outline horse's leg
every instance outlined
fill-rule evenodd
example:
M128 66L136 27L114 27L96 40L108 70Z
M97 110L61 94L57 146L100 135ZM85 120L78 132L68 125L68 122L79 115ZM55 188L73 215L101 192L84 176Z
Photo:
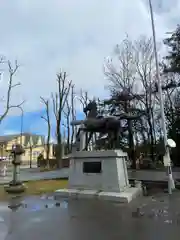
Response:
M79 128L77 134L76 135L76 139L79 137L80 131L83 129Z
M111 149L115 149L119 147L118 146L119 132L116 130L114 131L112 131L111 134Z
M106 134L108 134L108 138L107 149L110 149L110 145L111 137L109 132Z
M112 149L115 149L116 147L116 134L115 130L112 134Z
M114 140L115 148L119 148L119 130L116 130L114 133Z
M93 135L93 133L91 131L90 133L86 143L84 150L87 151L88 150L88 146Z
M113 148L113 139L112 132L109 132L108 135L108 140L109 138L108 144L108 148L111 149Z
M75 143L76 147L76 151L79 151L80 149L80 133L82 129L80 128L79 128L76 134Z
M118 148L118 143L119 135L119 131L116 127L116 129L113 129L112 133L111 131L112 139L112 149L114 149Z

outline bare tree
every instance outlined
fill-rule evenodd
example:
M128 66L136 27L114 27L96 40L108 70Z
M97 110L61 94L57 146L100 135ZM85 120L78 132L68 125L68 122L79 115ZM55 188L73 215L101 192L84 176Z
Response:
M128 92L134 100L128 103L128 102L123 106L121 106L120 111L124 111L127 112L134 108L138 108L142 110L146 113L144 117L140 121L130 122L128 128L129 148L133 148L133 138L136 137L136 144L139 143L139 136L141 135L143 141L150 144L151 148L150 152L153 160L154 158L154 146L156 143L156 124L159 120L157 112L159 111L158 100L156 94L156 82L155 73L154 54L153 43L152 39L142 36L135 41L132 41L127 37L121 44L116 46L115 51L115 59L108 59L105 66L105 75L107 76L109 83L109 88L112 95L115 93L124 91ZM139 134L133 135L138 130Z
M50 114L50 108L49 104L50 106L49 100L46 100L42 97L40 97L40 98L42 102L45 106L46 116L41 116L41 118L45 120L47 124L48 129L46 130L48 130L47 133L46 146L45 150L46 148L46 159L48 162L49 158L50 150L50 145L51 129Z
M127 37L120 45L116 45L115 52L115 56L118 63L118 67L115 67L116 63L113 62L113 59L107 59L104 70L105 74L107 77L110 84L108 84L108 88L110 89L111 93L114 93L115 89L117 92L123 91L128 89L129 92L133 92L136 78L135 77L136 71L134 63L135 62L133 48L133 42Z
M87 91L83 91L81 88L80 93L78 99L81 105L82 109L84 109L88 104L90 100L88 96L88 92ZM88 138L88 134L87 131L85 137L86 141L86 145L87 147ZM85 114L87 118L87 111Z
M88 96L88 92L87 91L83 91L81 88L80 92L80 96L78 97L78 101L79 100L81 105L83 109L86 107L90 100ZM87 116L87 113L86 114Z
M65 119L65 123L64 121L63 125L67 131L66 130L67 136L67 151L69 154L72 150L73 145L74 141L74 137L77 132L77 126L71 125L71 121L72 121L76 120L76 116L75 101L75 94L74 89L75 85L72 84L71 87L70 91L70 95L66 100L65 106L63 111Z
M112 96L119 95L119 94L123 96L124 99L121 105L120 103L118 107L119 108L119 112L123 112L129 115L130 111L130 110L133 106L132 101L133 97L131 100L128 100L129 96L126 101L124 97L128 96L133 95L136 82L136 73L134 53L133 48L134 50L133 42L127 37L121 44L116 46L115 51L116 62L111 59L107 59L107 61L105 67L105 75L107 76L109 84L108 86L111 94ZM135 153L134 148L135 148L133 132L133 124L131 120L127 120L128 134L128 143L130 151L130 158L132 161L133 166L135 169Z
M10 61L7 62L8 66L9 78L7 91L5 100L3 96L3 102L5 102L5 107L4 111L0 116L0 125L1 123L7 115L9 111L13 108L20 107L24 102L24 101L19 104L13 105L15 104L11 104L11 100L12 90L16 87L20 85L20 83L15 83L13 82L13 78L16 73L18 70L19 66L16 60L14 65L14 67ZM1 57L0 62L1 64L4 61Z
M54 95L52 92L52 96L53 110L56 121L56 135L57 141L56 156L58 159L58 166L60 169L62 164L61 157L62 159L61 148L62 139L61 132L61 126L62 122L63 110L65 106L67 99L69 95L70 90L72 83L72 81L68 81L66 72L61 72L57 74L57 78L58 90Z
M75 101L75 94L74 89L75 85L72 85L71 88L71 96L70 94L71 102L71 117L72 121L76 120L76 114L75 103L74 105ZM77 126L72 125L72 129L70 130L72 130L70 144L70 150L72 151L73 144L75 135L77 134Z
M30 137L29 145L29 149L30 151L29 152L30 156L29 167L32 168L32 160L33 152L33 148L35 148L37 146L35 142L34 144L32 137Z
M63 123L63 125L65 129L66 131L67 129L67 136L66 149L69 154L70 151L70 147L71 149L70 144L71 133L70 128L70 121L71 115L70 117L71 113L71 106L70 106L68 98L66 100L65 106L63 111L65 119L65 123Z
M153 43L152 39L142 36L134 43L135 63L137 75L136 78L138 78L139 82L139 86L141 89L141 95L145 95L141 99L142 104L144 105L143 107L146 112L146 117L148 124L148 136L150 137L150 141L151 151L152 160L154 160L154 146L156 143L155 116L155 112L157 104L156 103L156 97L154 93L155 81L156 81L155 74L154 52Z

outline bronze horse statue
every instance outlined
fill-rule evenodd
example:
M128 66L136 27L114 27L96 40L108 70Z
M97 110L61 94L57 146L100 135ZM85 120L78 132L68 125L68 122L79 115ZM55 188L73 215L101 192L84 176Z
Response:
M94 133L100 133L100 134L99 138L103 136L104 134L108 134L109 142L109 148L118 148L119 139L121 132L122 129L121 126L119 119L118 119L114 117L106 117L100 116L98 115L97 104L95 100L91 101L90 102L83 110L87 117L83 122L84 126L84 128L79 128L79 130L77 134L77 138L81 130L82 131L89 133L89 136L87 138L86 145L84 150L87 150L87 148Z
M134 120L140 118L143 114L144 116L144 111L140 114L136 115L131 115L124 113L122 113L117 116L108 116L104 117L104 116L98 114L97 104L95 100L92 101L91 100L83 110L86 115L86 119L82 121L82 122L84 126L83 128L80 127L78 132L77 135L77 139L80 132L81 131L83 131L89 133L89 137L87 133L87 136L86 145L84 150L87 150L87 148L94 133L100 133L99 138L100 140L103 135L108 134L108 148L110 149L119 148L120 146L120 138L122 138L124 132L127 131L127 127L122 127L121 122L121 120Z

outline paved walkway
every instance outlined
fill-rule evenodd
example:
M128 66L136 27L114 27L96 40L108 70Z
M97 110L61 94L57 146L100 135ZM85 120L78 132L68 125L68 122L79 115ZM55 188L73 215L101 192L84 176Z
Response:
M166 171L163 172L163 171L144 170L138 170L134 171L132 170L128 170L129 179L134 179L148 181L167 181L168 177ZM174 179L179 180L180 180L180 172L173 172L173 175Z
M30 169L30 166L28 165L22 165L21 164L20 169L24 170L25 169ZM8 167L7 171L10 172L12 171L13 167L12 166L8 166ZM37 166L38 165L32 165L31 168L34 169L38 169Z
M64 178L68 178L68 172L69 169L64 168L64 169L52 171L46 172L39 172L39 170L37 169L21 169L20 174L20 179L23 181L29 181L36 180L49 179ZM6 177L0 177L0 184L8 183L8 182L12 180L12 172L8 172Z
M51 179L64 178L68 178L69 173L69 169L68 168L60 169L62 170L57 170L46 172L39 172L39 169L35 168L33 169L21 169L20 174L20 179L23 181L39 180L44 179ZM128 170L129 179L134 179L148 181L167 181L167 176L166 172L161 171L145 170L139 170L135 171L131 170ZM5 177L0 177L0 184L6 183L12 180L12 172L8 172L7 176ZM180 180L180 172L173 172L173 175L174 179L179 180Z

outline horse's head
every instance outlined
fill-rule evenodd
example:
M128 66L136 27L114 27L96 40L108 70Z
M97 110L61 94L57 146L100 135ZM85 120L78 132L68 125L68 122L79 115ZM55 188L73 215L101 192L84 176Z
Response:
M97 105L96 101L92 100L94 101L90 101L87 105L83 110L83 112L86 114L89 110L89 113L94 113L95 114L96 113L97 115Z
M89 108L90 103L88 104L87 104L85 108L84 107L83 112L86 114L89 110L90 112L90 106Z

